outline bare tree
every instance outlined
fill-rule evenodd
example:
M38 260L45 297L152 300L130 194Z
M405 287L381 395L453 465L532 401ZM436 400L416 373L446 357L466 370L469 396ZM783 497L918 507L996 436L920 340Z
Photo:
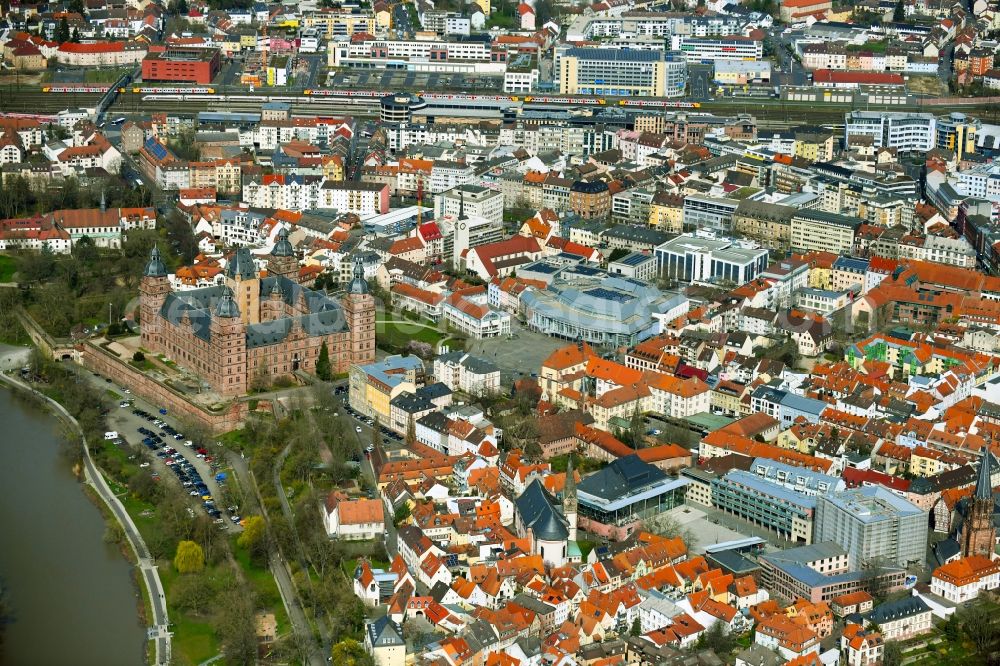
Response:
M662 513L643 521L643 530L666 538L680 538L685 545L689 550L696 541L694 534L689 528L683 526L672 516L666 513Z

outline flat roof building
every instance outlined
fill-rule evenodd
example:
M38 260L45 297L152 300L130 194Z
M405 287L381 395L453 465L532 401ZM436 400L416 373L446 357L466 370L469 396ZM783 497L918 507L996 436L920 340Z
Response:
M912 503L881 487L865 486L849 491L820 497L817 506L814 537L817 541L833 541L844 546L856 567L879 561L900 566L923 562L926 554L928 527L927 513Z
M188 49L172 48L165 51L148 53L142 62L142 80L149 82L165 82L210 84L218 73L221 66L220 52L216 49Z
M813 544L762 555L758 561L761 567L761 584L773 594L788 600L803 598L814 603L822 601L828 602L836 597L865 589L872 584L872 572L852 568L848 552L836 542L818 541ZM886 594L902 588L905 577L905 569L887 566L875 573Z
M768 267L768 251L729 239L685 234L656 247L656 255L659 275L684 282L708 282L729 281L739 285L751 281Z
M792 250L797 252L822 251L838 254L853 252L856 230L863 222L860 218L812 209L801 209L792 216L790 227L790 245Z
M687 76L687 63L679 54L650 49L598 48L574 47L566 50L558 57L558 89L561 94L587 94L629 97L634 96L674 97L685 95Z

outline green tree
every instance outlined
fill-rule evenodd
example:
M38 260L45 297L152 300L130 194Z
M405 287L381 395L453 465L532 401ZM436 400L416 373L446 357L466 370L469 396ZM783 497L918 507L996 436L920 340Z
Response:
M172 606L182 610L200 614L205 612L210 608L214 595L214 591L208 581L203 574L193 574L180 577L174 581L169 590L169 600Z
M883 657L882 662L883 666L901 666L902 660L902 650L900 644L896 641L887 641L884 646Z
M980 655L987 656L996 649L997 643L1000 639L1000 625L993 605L987 606L982 597L973 605L959 613L959 620L963 630L976 647Z
M243 531L237 539L237 545L250 553L252 557L257 558L261 557L267 551L267 529L263 517L259 516L252 516L248 518Z
M408 502L403 501L394 511L393 518L393 525L397 528L399 527L409 519L411 515L411 510Z
M328 348L326 342L324 341L321 346L318 358L316 364L316 374L319 379L325 381L330 381L332 378L332 374Z
M903 22L905 19L905 10L903 0L898 0L894 9L893 18L893 22Z
M163 227L170 247L179 259L182 264L191 264L198 253L198 245L191 225L180 211L175 208L163 219Z
M99 254L92 238L88 236L84 236L73 243L72 250L72 256L86 266L93 264L99 258Z
M630 631L630 636L636 637L641 634L641 625L640 618L636 617L633 622Z
M413 416L411 413L408 417L407 428L405 438L405 442L408 447L412 447L417 441L415 430L415 421Z
M62 43L68 42L70 39L70 30L67 18L64 15L60 20L55 32L56 41Z
M722 622L715 622L701 637L704 646L711 649L721 656L729 654L736 646L735 638L726 628Z
M631 441L633 448L638 449L642 443L645 432L645 422L642 414L639 409L637 401L630 419L628 435Z
M203 551L200 545L192 541L184 540L178 543L176 554L174 560L174 565L178 572L184 574L201 572L204 568L205 560Z
M349 638L333 645L331 652L331 657L332 663L344 666L373 666L373 661L370 655L368 655L364 648L358 641Z

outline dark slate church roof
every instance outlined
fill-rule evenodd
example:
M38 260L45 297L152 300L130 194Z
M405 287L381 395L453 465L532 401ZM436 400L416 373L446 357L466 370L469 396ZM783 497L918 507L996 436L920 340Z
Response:
M567 523L565 519L555 506L555 501L544 488L540 480L535 477L515 501L516 508L526 529L531 528L536 539L548 541L557 541L566 540L569 535Z

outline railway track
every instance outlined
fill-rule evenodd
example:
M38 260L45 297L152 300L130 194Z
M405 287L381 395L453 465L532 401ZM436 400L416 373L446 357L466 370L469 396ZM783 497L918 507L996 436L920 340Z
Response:
M245 91L240 94L188 95L173 100L171 95L134 93L130 91L119 95L107 112L112 113L193 112L215 110L224 110L250 112L259 111L261 104L275 97L291 101L293 114L336 114L370 118L378 115L378 100L374 98L361 99L307 96L299 92L262 91L252 95ZM772 99L750 100L730 100L704 101L696 112L730 115L745 113L755 116L761 127L775 129L810 123L817 124L843 123L844 114L852 109L850 105L826 103L790 102ZM47 113L75 107L94 108L101 97L99 93L70 92L66 93L44 92L38 88L0 88L0 112L31 113ZM954 100L956 108L987 121L1000 122L1000 105L972 98L963 100ZM878 108L889 111L914 111L942 113L944 108L929 101L925 104ZM532 106L539 104L532 99Z

